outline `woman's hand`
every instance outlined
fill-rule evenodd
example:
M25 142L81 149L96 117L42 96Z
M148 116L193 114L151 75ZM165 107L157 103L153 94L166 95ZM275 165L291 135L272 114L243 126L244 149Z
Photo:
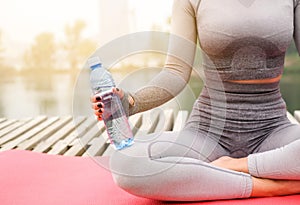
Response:
M90 101L91 99L92 107L93 111L94 109L94 113L99 121L103 120L103 118L102 116L104 112L105 108L105 106L100 95L101 94L95 94L97 95L92 95ZM117 88L113 88L112 91L113 93L117 94L120 98L122 100L124 96L124 91L121 89Z

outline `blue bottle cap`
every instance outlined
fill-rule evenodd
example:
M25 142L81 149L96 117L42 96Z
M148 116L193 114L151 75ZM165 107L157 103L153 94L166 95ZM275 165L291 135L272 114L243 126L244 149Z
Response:
M97 56L89 58L87 62L88 62L89 67L93 70L98 67L101 67L102 64L100 58Z

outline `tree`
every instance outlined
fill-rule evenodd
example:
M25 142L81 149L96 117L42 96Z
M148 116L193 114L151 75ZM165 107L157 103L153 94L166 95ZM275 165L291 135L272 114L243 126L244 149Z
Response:
M2 39L2 32L0 29L0 67L4 66L4 61L3 63L4 59L3 61L3 56L2 56L5 49L4 48L2 44L3 44Z
M24 57L25 68L36 69L53 69L55 64L54 59L54 58L56 51L56 45L54 39L54 35L51 33L46 32L38 35L37 35L33 44L30 49L25 52Z
M78 69L80 63L82 63L96 48L95 42L89 39L87 39L82 37L82 33L86 27L86 23L84 21L78 20L72 25L66 25L64 33L65 33L65 40L62 44L63 48L65 51L67 56L68 62L70 69Z
M297 52L297 51L294 41L293 41L289 47L287 51L287 54L296 54Z

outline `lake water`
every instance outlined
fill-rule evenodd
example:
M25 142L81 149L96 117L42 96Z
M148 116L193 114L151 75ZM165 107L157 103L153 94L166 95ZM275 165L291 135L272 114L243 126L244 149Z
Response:
M18 118L34 117L38 115L56 116L75 115L84 115L86 116L93 115L89 102L90 90L88 84L88 72L81 72L81 74L75 77L69 74L61 74L45 75L41 77L35 76L9 76L0 80L0 117L13 118L20 119ZM281 90L289 111L300 110L300 72L297 73L285 74L281 82ZM115 73L114 76L118 85L127 90L132 91L146 84L160 70L155 68L151 69L141 69L123 75ZM190 83L180 95L162 107L167 108L171 108L176 110L181 109L190 110L194 101L201 90L202 84L199 78L193 76ZM168 82L172 84L174 82Z

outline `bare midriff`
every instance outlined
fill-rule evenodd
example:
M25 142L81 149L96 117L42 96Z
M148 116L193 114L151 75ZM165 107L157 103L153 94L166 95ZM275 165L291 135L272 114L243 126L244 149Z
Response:
M280 75L274 78L261 79L245 80L230 80L229 82L244 84L265 84L274 83L280 81L280 80L282 76L283 75Z

